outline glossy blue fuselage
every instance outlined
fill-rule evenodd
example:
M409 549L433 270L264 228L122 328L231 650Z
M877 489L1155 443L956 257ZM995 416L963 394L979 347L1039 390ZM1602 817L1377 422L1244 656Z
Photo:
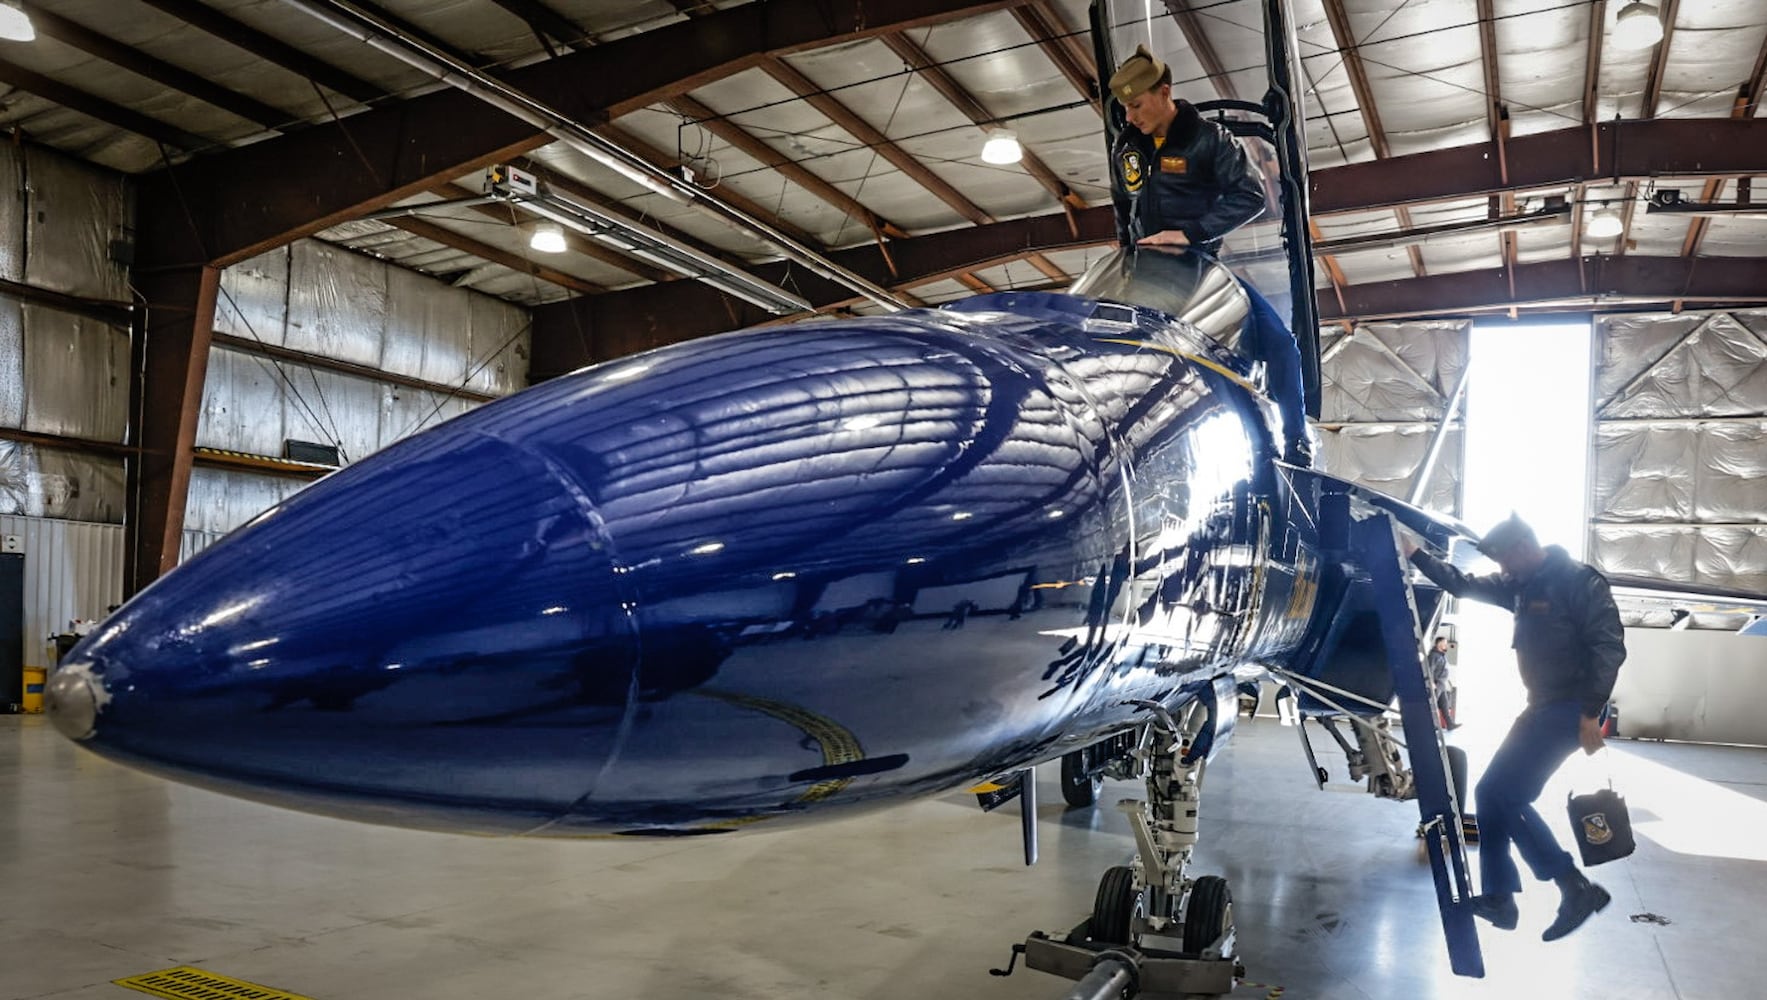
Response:
M479 409L330 476L266 513L144 591L72 652L63 672L99 693L89 748L156 773L288 806L368 821L459 831L555 835L716 830L948 790L1080 747L1132 722L1129 698L1178 703L1243 663L1284 661L1313 620L1318 539L1273 454L1270 405L1245 382L1246 362L1165 313L1055 294L1000 294L884 318L813 322L694 341L591 367Z

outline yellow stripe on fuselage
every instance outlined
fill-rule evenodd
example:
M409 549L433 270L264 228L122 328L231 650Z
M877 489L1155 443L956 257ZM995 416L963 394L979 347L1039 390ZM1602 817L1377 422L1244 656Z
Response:
M1262 390L1244 377L1212 360L1184 352L1155 342L1115 338L1095 338L1101 342L1132 346L1160 351L1207 368L1225 377L1256 395L1263 395Z

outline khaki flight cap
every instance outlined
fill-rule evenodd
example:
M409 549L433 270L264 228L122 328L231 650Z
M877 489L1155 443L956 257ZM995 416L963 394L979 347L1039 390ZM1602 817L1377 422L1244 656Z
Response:
M1109 90L1119 101L1126 102L1140 94L1152 90L1166 73L1166 65L1155 57L1144 44L1137 46L1136 52L1122 63L1109 82Z

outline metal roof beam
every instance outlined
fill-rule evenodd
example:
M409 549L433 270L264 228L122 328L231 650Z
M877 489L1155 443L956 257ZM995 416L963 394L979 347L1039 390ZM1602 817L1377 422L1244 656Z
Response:
M550 143L552 136L464 92L448 89L178 166L176 186L190 203L192 219L187 220L165 171L142 177L141 241L151 264L205 260L224 265L387 206L447 179ZM1011 0L849 0L831 9L821 0L762 0L627 37L502 74L508 84L592 126L753 66L771 56L944 21L1005 6Z
M1103 112L1100 96L1101 88L1092 71L1087 68L1091 60L1080 56L1076 51L1075 46L1066 40L1073 37L1062 22L1059 14L1040 1L1011 7L1011 14L1060 72L1101 117Z
M570 228L561 226L568 249L641 278L652 281L669 281L679 276L674 273L640 262L584 236ZM471 206L471 210L482 216L513 228L542 221L539 217L520 207L518 203L486 203ZM430 189L432 193L445 200L473 197L479 193L458 184L446 184ZM420 212L428 206L414 204L413 211ZM389 217L379 220L393 225Z
M460 386L443 384L366 365L362 365L310 352L293 349L259 340L216 331L212 334L211 344L248 354L343 374L380 383L390 384L482 403L493 401L499 397Z
M928 83L977 126L983 128L997 123L997 117L991 113L940 66L918 45L900 32L882 35L881 40ZM1035 179L1061 204L1074 208L1085 208L1086 202L1064 182L1031 150L1023 147L1021 162L1026 172Z
M1221 61L1207 37L1199 18L1191 8L1193 0L1164 0L1165 7L1179 27L1188 46L1210 80L1219 97L1225 99L1236 100L1240 97Z
M845 105L830 95L782 59L769 58L762 62L762 70L834 123L857 138L972 224L981 225L993 220L983 210Z
M191 133L159 120L113 103L97 96L0 58L0 82L55 103L112 126L150 139L179 150L194 151L214 145L214 141Z
M786 221L776 214L728 188L721 188L718 193L718 199L770 225L813 250L820 252L821 243L804 229ZM665 170L675 172L680 164L675 157L616 126L605 125L596 129L601 135Z
M1331 31L1340 51L1343 64L1364 121L1377 160L1390 159L1391 152L1349 19L1342 0L1322 0ZM1414 274L1420 277L1427 273L1420 248L1412 244L1407 250ZM1399 207L1394 209L1399 228L1407 230L1415 228L1407 208Z
M593 35L539 0L491 0L496 4L525 22L538 34L546 35L563 44L575 48L593 45L597 41Z
M1641 118L1654 118L1658 110L1679 7L1679 0L1666 0L1661 9L1663 32L1661 40L1657 43L1647 76L1640 113Z
M39 33L116 66L268 128L286 131L290 123L298 120L294 115L218 85L204 77L150 56L133 46L124 44L34 4L23 4Z
M1595 140L1591 143L1591 129L1582 126L1512 138L1507 143L1508 184L1486 142L1314 171L1310 177L1311 209L1317 215L1432 202L1539 188L1566 187L1579 183L1611 183L1624 178L1740 176L1758 173L1767 158L1767 119L1696 118L1610 121L1594 125Z
M383 90L275 38L225 16L198 0L140 0L140 1L275 65L363 104L368 104L388 96Z
M412 216L387 217L381 221L419 237L433 241L513 270L579 293L592 294L607 291L603 287L573 275L542 265L511 252L475 239L430 221Z
M1577 260L1558 260L1521 264L1513 269L1494 269L1345 287L1346 310L1339 311L1326 290L1318 295L1322 322L1452 314L1524 306L1553 306L1588 310L1590 297L1625 299L1624 308L1635 309L1641 304L1676 301L1758 304L1767 301L1767 258L1705 258L1697 262L1678 257L1596 255ZM1512 272L1516 289L1513 300L1507 291Z
M1731 113L1732 119L1746 119L1754 116L1761 97L1763 85L1767 83L1767 38L1765 38L1750 78L1740 86ZM1710 217L1697 217L1692 220L1682 251L1684 257L1696 256L1711 223ZM1718 179L1711 179L1704 184L1700 201L1711 202L1720 196L1724 182Z
M667 102L671 107L737 149L778 172L786 178L830 205L844 212L873 232L898 237L907 235L904 230L880 216L824 179L805 168L732 121L688 95L681 95Z
M1591 0L1587 31L1587 46L1583 95L1583 120L1585 124L1593 124L1596 119L1597 97L1605 29L1605 15L1607 0Z

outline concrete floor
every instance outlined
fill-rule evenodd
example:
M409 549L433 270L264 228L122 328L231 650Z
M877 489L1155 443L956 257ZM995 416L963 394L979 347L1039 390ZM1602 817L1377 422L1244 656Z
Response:
M150 779L79 752L38 717L0 717L0 998L126 998L111 980L184 963L324 1000L446 998L1056 998L1064 982L1024 970L1005 980L987 974L1029 930L1066 928L1088 908L1099 873L1131 850L1124 821L1113 809L1063 812L1050 767L1043 783L1043 863L1022 868L1014 809L984 816L966 796L949 796L830 826L679 841L532 842L462 838L373 828L275 810ZM1198 870L1229 877L1249 979L1285 989L1284 998L1494 997L1711 998L1767 995L1760 914L1767 883L1767 751L1621 743L1613 766L1642 834L1635 857L1595 872L1616 902L1575 937L1547 946L1537 939L1556 901L1550 889L1526 893L1519 932L1484 932L1489 978L1459 981L1448 973L1428 874L1417 853L1414 806L1312 788L1292 730L1263 719L1245 724L1207 779ZM1502 734L1468 727L1457 734L1477 746ZM1126 783L1106 789L1109 801L1138 791ZM1648 912L1669 919L1667 926L1627 919ZM1268 987L1245 985L1234 996L1265 997Z

